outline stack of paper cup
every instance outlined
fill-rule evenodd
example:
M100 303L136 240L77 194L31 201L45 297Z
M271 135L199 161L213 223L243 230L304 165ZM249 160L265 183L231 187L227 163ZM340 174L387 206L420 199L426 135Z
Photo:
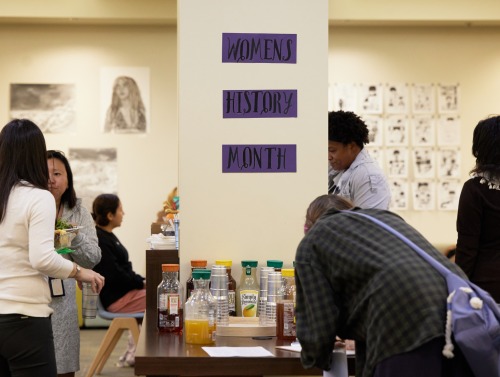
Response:
M276 324L276 313L277 303L280 298L282 294L282 276L281 272L269 272L267 277L268 281L267 288L266 315L266 325L271 325Z
M264 266L260 268L260 282L259 301L258 310L259 320L259 324L262 326L266 324L266 309L267 295L268 277L268 273L275 271L273 267Z

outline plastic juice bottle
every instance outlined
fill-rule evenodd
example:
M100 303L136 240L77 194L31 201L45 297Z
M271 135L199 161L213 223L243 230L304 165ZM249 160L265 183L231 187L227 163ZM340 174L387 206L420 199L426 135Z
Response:
M258 262L253 260L243 260L241 263L243 269L236 297L237 301L237 315L245 317L256 317L258 312L258 307L259 285L256 276L256 269L258 265Z
M276 318L276 334L278 339L287 340L296 340L295 311L295 295L296 289L295 284L294 269L282 269L283 284L282 297L278 299Z
M178 279L179 268L179 264L162 264L162 282L158 285L157 292L157 327L160 332L165 332L182 333L183 325L183 288Z
M188 300L192 293L194 289L194 285L193 280L192 273L194 269L202 269L207 267L207 260L191 260L191 275L186 282L186 301Z
M232 260L216 260L215 265L221 265L225 266L228 276L228 298L229 316L236 316L236 282L234 278L233 278L231 274Z
M184 325L185 339L186 343L193 344L213 344L215 340L216 330L217 304L208 287L211 271L202 269L195 269L193 272L193 280L195 289L185 305L185 321Z

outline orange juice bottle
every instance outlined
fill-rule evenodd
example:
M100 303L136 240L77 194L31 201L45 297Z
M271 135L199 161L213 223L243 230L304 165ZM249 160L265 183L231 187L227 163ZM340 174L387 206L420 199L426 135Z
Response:
M184 325L185 332L186 336L186 343L193 344L202 344L200 345L212 344L214 341L213 334L215 334L216 328L215 322L209 325L209 320L193 319L186 319Z
M211 270L194 269L193 274L194 291L186 303L184 309L185 316L184 329L186 343L193 344L213 344L215 341L216 331L217 303L215 299L212 295L208 287L211 273Z

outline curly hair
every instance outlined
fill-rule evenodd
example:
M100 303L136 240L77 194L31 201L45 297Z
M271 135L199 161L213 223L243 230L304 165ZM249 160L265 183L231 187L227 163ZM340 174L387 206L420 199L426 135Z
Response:
M348 144L354 141L362 150L364 145L369 143L368 135L369 131L367 126L363 120L357 115L352 112L346 111L333 111L328 113L328 137L329 141L339 142L343 144Z
M475 128L473 134L472 154L476 159L476 165L471 171L471 173L488 173L491 178L500 178L500 116L491 116L480 121Z

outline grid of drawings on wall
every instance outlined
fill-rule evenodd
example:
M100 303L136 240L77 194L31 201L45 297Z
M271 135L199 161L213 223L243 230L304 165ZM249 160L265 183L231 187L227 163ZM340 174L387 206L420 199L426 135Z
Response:
M457 210L460 186L460 126L459 103L459 84L407 83L370 83L366 84L346 83L335 83L330 87L329 98L329 111L336 110L352 111L360 115L369 127L369 143L367 147L371 155L383 169L389 181L392 196L391 210L414 210L421 211L444 210Z

